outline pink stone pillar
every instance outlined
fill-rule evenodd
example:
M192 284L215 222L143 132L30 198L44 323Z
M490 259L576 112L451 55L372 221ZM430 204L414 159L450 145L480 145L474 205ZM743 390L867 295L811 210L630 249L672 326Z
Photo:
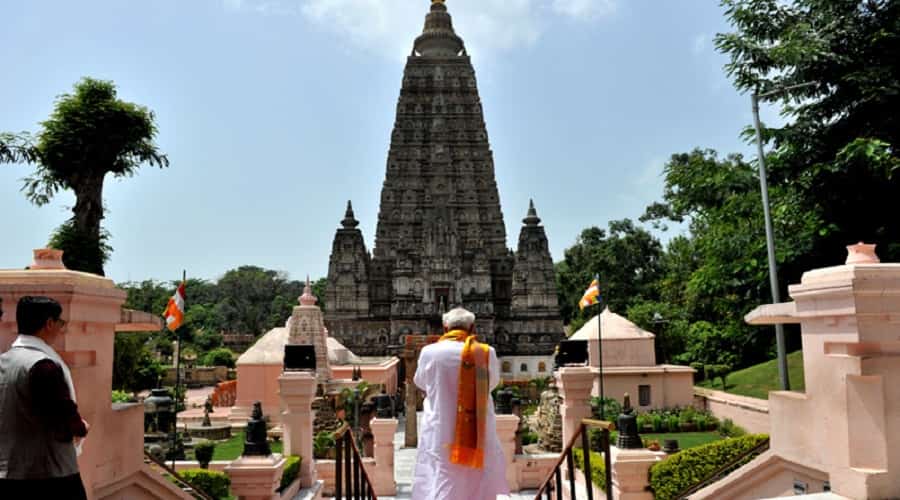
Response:
M589 367L568 367L560 369L557 373L559 389L559 393L563 400L560 412L563 420L563 446L565 447L578 430L583 419L591 416L590 398L593 385L593 375Z
M298 455L302 458L298 475L302 488L312 487L316 480L315 461L313 457L313 425L315 414L311 407L316 392L317 380L314 374L309 372L285 372L279 378L280 396L282 404L282 424L284 431L284 455Z
M614 498L618 500L653 500L653 494L647 490L649 483L649 470L652 465L661 459L661 455L646 449L632 449L628 450L611 447L612 485Z
M267 457L245 456L240 457L224 468L231 480L231 491L241 500L280 500L280 496L275 492L279 486L285 461L281 455L275 454Z
M496 415L496 429L507 463L506 474L507 482L511 492L517 492L521 489L518 483L518 470L515 461L515 449L516 445L515 441L516 433L520 420L519 416L513 415Z
M394 475L394 438L398 425L398 420L375 418L369 424L374 437L374 447L375 469L369 478L373 481L373 487L377 496L395 496L397 490Z

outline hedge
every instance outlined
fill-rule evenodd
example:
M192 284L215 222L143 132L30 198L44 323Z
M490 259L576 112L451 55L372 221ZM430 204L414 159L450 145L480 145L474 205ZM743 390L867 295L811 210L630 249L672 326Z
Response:
M192 485L204 491L204 492L217 499L224 499L230 497L230 478L223 472L213 471L202 469L189 469L180 472L180 476L186 481Z
M290 486L297 477L299 473L299 469L302 458L296 455L287 456L284 466L280 486L278 491L282 492Z
M681 451L664 460L653 465L650 470L650 486L656 500L667 500L674 499L676 494L702 481L709 475L746 452L755 448L768 439L768 435L758 434L719 441Z
M605 462L602 454L597 452L590 452L591 481L601 489L606 492ZM573 448L573 456L576 468L583 471L584 465L584 459L583 450L580 448Z

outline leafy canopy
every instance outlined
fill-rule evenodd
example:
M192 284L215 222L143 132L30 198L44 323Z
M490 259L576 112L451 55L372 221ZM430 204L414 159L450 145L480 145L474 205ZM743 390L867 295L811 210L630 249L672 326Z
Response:
M82 182L111 173L118 177L133 175L138 167L145 163L162 168L169 165L168 157L159 152L153 141L157 133L154 114L145 107L118 99L115 85L111 82L86 77L75 84L73 93L60 95L51 116L41 123L42 130L38 133L36 143L31 147L27 136L18 136L26 142L7 148L20 150L11 158L36 163L36 171L26 179L24 190L29 200L38 205L46 204L61 189L74 189L77 195Z

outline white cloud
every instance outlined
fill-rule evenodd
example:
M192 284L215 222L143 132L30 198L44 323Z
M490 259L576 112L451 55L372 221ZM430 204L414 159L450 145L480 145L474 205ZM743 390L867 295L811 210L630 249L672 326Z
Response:
M556 12L577 19L585 20L604 15L608 15L615 11L615 2L612 0L553 0L552 5L552 9Z
M297 14L319 27L336 33L358 47L378 53L390 58L403 58L410 52L413 40L421 31L429 3L424 1L400 0L222 0L228 10L266 14ZM614 0L452 0L447 2L457 32L465 41L469 52L480 57L488 57L492 54L534 44L548 28L549 21L553 16L587 20L614 12Z

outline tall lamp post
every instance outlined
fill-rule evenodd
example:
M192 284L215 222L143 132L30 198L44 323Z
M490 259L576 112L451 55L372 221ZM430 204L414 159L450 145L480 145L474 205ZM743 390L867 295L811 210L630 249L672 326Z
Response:
M768 193L765 159L759 114L759 99L795 89L814 85L818 82L808 82L779 88L761 94L754 92L751 96L752 107L758 155L759 176L765 223L770 283L773 303L781 303L777 272L777 266L775 258L775 248ZM782 324L775 324L779 373L782 390L790 390L790 384L787 363L784 329Z

